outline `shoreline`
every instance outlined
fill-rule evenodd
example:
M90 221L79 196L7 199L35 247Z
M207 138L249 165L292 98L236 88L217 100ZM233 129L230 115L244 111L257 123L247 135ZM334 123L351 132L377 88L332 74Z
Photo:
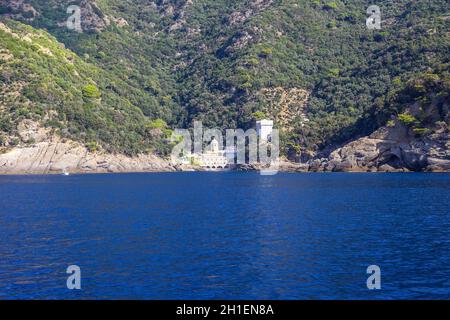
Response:
M85 171L81 170L71 171L67 171L68 176L81 175L109 175L132 174L158 174L165 173L169 174L192 173L214 173L218 174L225 173L258 173L260 169L252 169L242 170L238 169L224 170L204 170L200 169L194 170L189 169L187 170L180 169L178 170L174 168L174 170L135 170L113 171L98 170L96 171ZM324 171L279 169L275 175L279 173L300 174L377 174L390 174L394 173L399 174L435 174L450 173L448 170L422 171L404 171L400 170L390 171L364 171L360 170L340 171ZM15 170L0 171L0 177L5 176L65 176L64 172L51 171L51 172Z
M153 154L140 154L133 156L121 154L113 154L102 151L92 152L78 142L60 138L49 134L47 129L40 128L35 135L37 141L29 145L19 146L0 152L0 175L62 175L66 172L70 174L144 173L185 172L261 171L265 166L259 164L246 164L226 169L211 169L185 164L173 164L170 159ZM445 133L440 133L432 140L422 141L405 138L406 133L390 128L381 128L369 136L363 137L337 148L325 157L315 157L304 163L290 161L283 156L278 159L274 171L290 173L312 173L319 172L376 173L393 172L450 173L450 137Z

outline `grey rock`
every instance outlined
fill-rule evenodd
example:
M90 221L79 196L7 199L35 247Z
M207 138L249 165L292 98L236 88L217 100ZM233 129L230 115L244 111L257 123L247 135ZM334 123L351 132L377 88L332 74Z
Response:
M378 171L385 172L426 171L450 171L450 141L448 133L441 131L430 136L425 139L417 138L408 134L408 130L403 127L387 128L389 127L383 127L368 136L360 138L345 145L330 153L328 159L314 159L308 162L310 171L355 172L374 172Z

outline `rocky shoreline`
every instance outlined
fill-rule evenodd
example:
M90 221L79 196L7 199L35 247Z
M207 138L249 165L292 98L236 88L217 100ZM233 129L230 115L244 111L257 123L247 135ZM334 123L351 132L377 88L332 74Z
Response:
M103 152L91 152L84 146L77 142L61 138L51 133L49 129L41 128L35 123L29 121L19 126L19 132L21 139L27 143L22 146L0 150L0 174L60 174L65 172L70 173L108 173L131 172L167 172L176 171L176 169L163 159L153 155L140 155L136 157L129 157L125 155L117 154L116 155Z
M117 155L98 153L91 153L79 144L72 142L44 142L28 147L20 148L16 148L4 154L0 154L0 174L48 174L75 173L103 173L148 172L172 172L177 170L163 159L152 155L141 155L133 158L123 155Z
M450 139L448 129L443 128L424 138L418 138L411 134L410 130L404 126L399 125L392 127L382 127L370 135L356 140L336 149L326 157L315 158L305 163L295 163L283 160L279 164L279 171L284 172L450 172ZM259 170L260 166L246 166L239 168L243 170Z
M325 157L316 158L304 163L296 163L283 159L279 161L278 172L450 172L450 139L448 129L443 128L424 138L413 137L407 127L400 126L382 127L369 136L358 139L338 148ZM192 166L174 166L169 160L153 155L141 155L134 157L118 154L110 154L103 152L91 152L84 146L77 142L64 139L52 134L48 129L43 129L31 122L20 129L21 140L34 142L0 151L0 174L48 174L75 173L107 173L206 171L198 167ZM242 165L236 169L240 171L253 171L263 169L258 165Z
M426 137L414 137L408 128L403 126L396 126L391 128L385 127L380 128L369 136L358 139L332 152L327 158L313 160L310 164L309 171L352 172L450 172L450 141L449 134L447 129L438 130L434 133Z

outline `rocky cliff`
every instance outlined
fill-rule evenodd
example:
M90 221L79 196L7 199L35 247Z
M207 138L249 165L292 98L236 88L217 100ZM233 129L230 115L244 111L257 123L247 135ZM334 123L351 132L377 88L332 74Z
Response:
M294 163L282 158L279 164L279 172L407 172L411 171L420 172L450 172L450 139L449 128L443 125L426 137L416 137L407 126L398 123L394 126L386 126L379 129L369 136L363 137L347 144L331 152L328 157L314 159L306 163ZM41 128L35 122L25 121L19 125L19 132L22 144L12 148L0 148L0 174L21 174L25 173L40 174L69 172L74 173L143 172L163 172L200 170L199 168L185 167L175 167L168 161L153 155L141 155L134 157L129 157L124 155L90 151L84 146L77 142L61 138L53 134L50 129ZM245 165L238 168L242 170L260 170L259 166Z
M403 172L414 171L437 172L450 172L450 139L448 130L442 129L435 133L425 138L412 138L407 132L407 128L402 127L396 128L383 127L378 130L369 136L358 139L332 152L328 158L316 159L310 162L308 168L309 171L354 172Z
M175 169L163 160L155 156L147 155L143 155L131 158L123 155L100 154L88 152L86 149L74 142L70 142L53 141L51 142L41 142L29 147L24 147L16 148L11 151L4 154L0 154L0 174L42 174L67 172L74 173L102 173L135 172L166 172L175 171Z
M279 172L407 172L412 171L435 172L450 172L450 141L449 134L443 132L425 141L420 140L402 141L393 139L388 129L382 128L373 134L354 141L332 152L328 158L324 158L312 160L307 163L294 163L284 160L280 162ZM198 168L178 168L171 165L168 161L152 155L141 155L134 157L130 157L123 155L91 152L77 142L64 140L54 137L53 139L11 149L4 153L0 149L0 174L42 174L67 172L74 173L108 173L131 172L165 172L198 170ZM242 166L242 170L259 170L258 166Z
M0 148L0 174L42 174L67 172L74 173L96 173L119 172L167 172L176 170L168 162L154 155L141 155L134 157L130 157L119 154L110 154L103 152L91 152L84 146L77 142L61 138L52 134L51 130L47 129L41 128L31 121L25 121L19 127L19 131L22 141L28 142L12 148Z

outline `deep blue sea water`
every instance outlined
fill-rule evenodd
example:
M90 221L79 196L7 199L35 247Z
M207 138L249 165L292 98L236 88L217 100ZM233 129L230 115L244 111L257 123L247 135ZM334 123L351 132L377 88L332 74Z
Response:
M230 173L183 173L55 176L0 176L0 299L315 299L450 299L450 174L280 174L273 176L261 176L257 173ZM82 291L72 291L66 288L66 267L74 264L80 266L82 274ZM381 290L369 291L366 285L368 265L378 265L381 269Z

